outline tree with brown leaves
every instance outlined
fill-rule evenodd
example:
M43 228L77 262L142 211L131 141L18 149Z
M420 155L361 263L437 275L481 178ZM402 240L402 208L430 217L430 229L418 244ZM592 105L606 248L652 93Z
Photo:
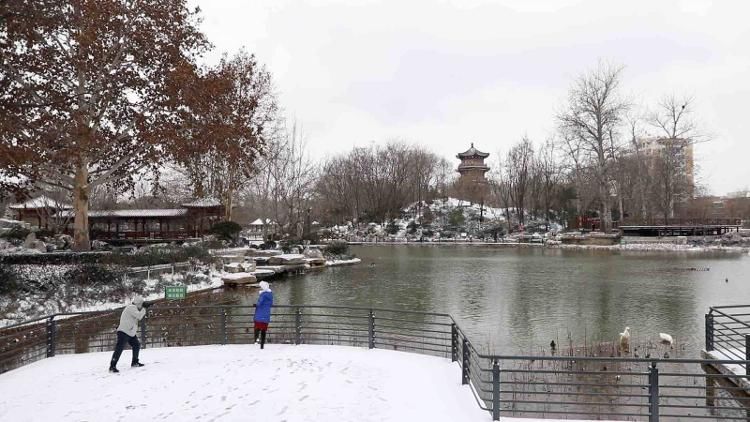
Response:
M225 56L216 67L207 69L185 92L187 103L192 105L186 120L190 121L188 141L184 148L176 150L175 159L183 169L193 189L193 195L198 198L211 197L221 200L225 207L225 220L231 220L235 196L242 186L250 181L257 169L256 160L265 153L272 137L276 136L278 127L276 98L274 94L270 73L253 56L242 51L230 60Z
M75 213L74 228L74 247L77 251L90 249L88 221L89 197L92 188L108 182L124 189L141 169L156 165L181 139L178 111L182 108L178 94L183 82L194 73L196 56L208 45L198 29L197 10L189 11L186 0L161 1L157 0L20 0L1 3L0 26L0 150L4 175L21 177L43 187L57 187L71 193Z

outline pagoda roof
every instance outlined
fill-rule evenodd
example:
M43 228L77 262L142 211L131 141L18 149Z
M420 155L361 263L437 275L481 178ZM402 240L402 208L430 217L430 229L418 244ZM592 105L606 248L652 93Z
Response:
M457 158L461 159L462 158L478 157L485 158L489 156L491 154L483 152L482 152L478 150L475 148L473 143L471 143L471 147L466 151L462 153L457 154Z
M14 204L10 205L9 208L18 210L23 209L43 209L47 208L58 209L72 209L71 205L61 203L42 194L41 196L34 198L28 200L22 203Z

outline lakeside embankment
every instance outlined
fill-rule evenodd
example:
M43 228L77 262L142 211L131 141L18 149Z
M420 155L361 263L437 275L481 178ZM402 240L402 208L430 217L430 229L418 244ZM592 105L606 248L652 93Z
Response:
M447 242L389 241L377 242L347 242L351 245L356 246L407 246L438 247L463 246L497 248L546 248L580 250L634 251L643 252L715 252L738 253L750 253L750 245L744 246L706 245L699 246L688 244L662 243L655 242L643 243L630 243L610 245L589 245L553 243L532 243L467 241Z
M321 263L317 267L305 262L295 266L295 271L289 271L281 264L273 271L254 268L247 273L239 273L220 259L216 259L211 264L187 263L187 270L161 273L156 268L165 266L130 268L105 264L76 264L46 265L32 264L18 265L0 264L0 295L0 327L50 314L66 312L80 312L106 310L124 306L136 293L150 302L164 298L165 286L185 286L188 295L206 292L225 286L229 277L244 274L250 282L244 285L251 288L257 288L257 279L268 278L281 279L287 275L302 274L309 270L358 264L362 261L352 256L330 255L325 258L321 256L315 259ZM211 251L211 255L218 257L231 253L251 263L259 254L266 257L283 256L281 251L266 251L262 254L252 248L234 248ZM144 271L152 267L152 272Z

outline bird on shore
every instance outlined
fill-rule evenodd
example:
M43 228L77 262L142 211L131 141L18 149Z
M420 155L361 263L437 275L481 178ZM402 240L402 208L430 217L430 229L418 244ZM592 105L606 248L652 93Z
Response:
M674 342L674 340L672 336L668 334L664 333L659 333L659 336L660 340L662 343L672 345Z
M725 283L728 283L728 278L725 278Z
M552 340L550 344L551 352L552 355L555 355L556 351L556 344L554 340Z
M629 344L631 335L630 332L630 327L626 326L624 332L620 333L619 340L620 351L623 353L627 353L629 350Z

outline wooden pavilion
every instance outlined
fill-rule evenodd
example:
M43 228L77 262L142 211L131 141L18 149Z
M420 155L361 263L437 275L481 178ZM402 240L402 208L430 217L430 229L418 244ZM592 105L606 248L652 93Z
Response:
M24 202L10 205L9 209L14 213L17 220L27 222L41 229L50 229L65 224L65 220L72 206L59 202L44 195L32 198Z
M205 236L213 225L223 220L225 207L217 200L208 198L197 200L182 204L180 208L150 209L90 210L88 215L91 239L108 241L120 240L168 241ZM48 229L52 227L53 220L68 233L72 232L72 225L75 214L71 206L57 202L45 196L41 196L22 203L10 205L10 209L16 213L18 219L29 223L36 227Z

